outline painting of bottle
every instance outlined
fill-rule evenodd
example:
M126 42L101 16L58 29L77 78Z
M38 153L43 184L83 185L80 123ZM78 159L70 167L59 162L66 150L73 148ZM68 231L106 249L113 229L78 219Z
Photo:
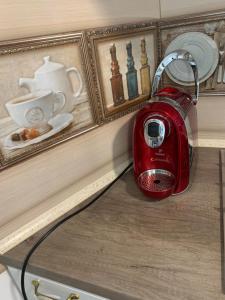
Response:
M120 105L125 102L123 85L122 76L121 72L120 74L120 69L116 54L116 47L114 43L110 48L111 60L111 69L112 77L110 78L112 91L114 106L116 106Z
M150 71L150 67L148 63L148 58L146 48L146 43L145 39L142 39L141 42L141 63L142 67L140 69L141 87L143 96L144 95L150 95L151 93L151 86Z
M127 56L127 68L128 70L126 74L127 83L128 95L129 100L131 100L136 98L139 96L138 89L137 71L135 68L135 64L134 59L132 53L132 43L130 42L126 44Z

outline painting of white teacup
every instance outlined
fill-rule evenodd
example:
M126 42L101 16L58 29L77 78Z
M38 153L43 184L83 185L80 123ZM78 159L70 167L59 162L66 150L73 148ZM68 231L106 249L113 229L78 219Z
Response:
M60 112L63 108L65 104L65 95L60 91L55 93L50 90L40 90L25 95L23 96L12 99L6 103L6 107L8 112L11 117L20 127L25 128L34 128L38 129L42 132L50 129L50 126L48 125L48 121Z

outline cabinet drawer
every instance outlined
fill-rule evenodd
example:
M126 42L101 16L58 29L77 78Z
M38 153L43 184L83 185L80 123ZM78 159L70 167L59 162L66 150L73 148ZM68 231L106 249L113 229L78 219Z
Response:
M38 276L30 273L26 273L25 281L27 294L29 300L50 300L51 298L55 300L68 300L70 295L75 295L70 299L76 299L75 294L79 300L110 300L84 291L67 285ZM15 268L9 267L8 270L11 276L14 280L18 287L20 288L20 279L21 271ZM34 282L38 285L37 289L37 293L41 295L38 296L35 295L35 291ZM40 294L48 296L46 298Z

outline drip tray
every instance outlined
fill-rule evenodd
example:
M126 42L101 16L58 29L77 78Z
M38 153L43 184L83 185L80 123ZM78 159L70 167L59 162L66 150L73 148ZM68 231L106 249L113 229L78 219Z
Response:
M160 169L152 169L144 172L139 175L138 180L139 186L143 189L150 192L165 192L174 188L175 184L175 176L170 172L166 170Z

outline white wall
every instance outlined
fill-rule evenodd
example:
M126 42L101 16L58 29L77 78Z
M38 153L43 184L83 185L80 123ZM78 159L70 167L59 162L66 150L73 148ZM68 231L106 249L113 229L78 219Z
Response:
M0 274L0 298L6 300L22 300L22 296L21 295L18 291L15 284L14 284L12 280L6 271Z
M225 4L224 0L194 0L160 0L161 8L161 16L162 18L166 17L179 16L179 15L197 13L210 11L214 10L225 9Z
M111 0L54 0L19 0L13 1L9 0L5 0L0 2L0 40L4 40L14 38L32 36L44 34L64 32L92 27L123 23L149 18L159 18L159 0Z

